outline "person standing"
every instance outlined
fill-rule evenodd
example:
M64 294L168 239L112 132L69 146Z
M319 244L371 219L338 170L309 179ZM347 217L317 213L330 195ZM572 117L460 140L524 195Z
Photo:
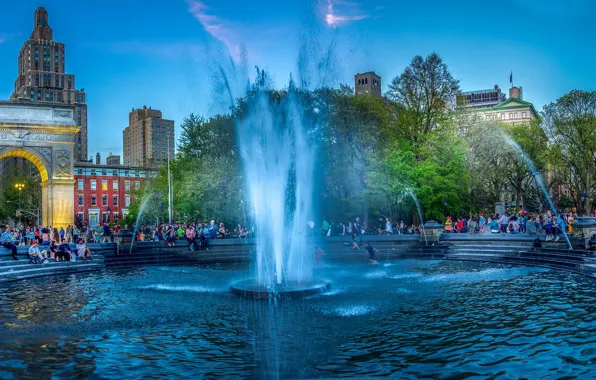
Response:
M368 242L366 242L365 245L365 249L368 255L368 258L372 265L378 264L377 263L377 261L375 259L375 252L378 253L380 252L375 248Z
M106 222L103 227L103 243L109 243L111 234L110 228L107 222Z

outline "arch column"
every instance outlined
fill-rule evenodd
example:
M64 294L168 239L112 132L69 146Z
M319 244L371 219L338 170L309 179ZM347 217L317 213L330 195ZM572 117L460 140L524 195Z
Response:
M45 226L51 226L55 228L66 227L74 224L74 180L70 179L54 179L42 182L42 224Z

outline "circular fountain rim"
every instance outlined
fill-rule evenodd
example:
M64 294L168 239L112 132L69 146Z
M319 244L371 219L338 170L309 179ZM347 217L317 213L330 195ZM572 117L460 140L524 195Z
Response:
M230 289L231 293L240 297L248 299L259 300L269 299L273 298L278 299L295 299L323 293L331 289L331 282L324 280L317 280L311 282L281 285L274 288L269 288L259 283L257 279L245 279L230 283Z

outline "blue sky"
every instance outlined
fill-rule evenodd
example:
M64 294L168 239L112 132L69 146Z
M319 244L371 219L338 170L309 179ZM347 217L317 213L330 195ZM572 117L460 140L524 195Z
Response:
M18 50L31 33L35 8L42 5L48 10L55 39L67 45L66 69L77 76L77 88L86 88L89 113L89 155L122 152L122 129L127 126L129 110L146 105L163 110L165 117L176 121L177 129L183 118L191 112L207 115L226 109L227 99L213 83L214 74L221 66L229 72L232 65L237 66L235 88L241 89L246 82L244 71L252 75L255 65L270 71L278 86L285 86L290 75L307 77L297 64L301 47L311 59L307 71L317 82L334 86L341 82L353 84L353 73L374 70L383 77L383 87L402 71L414 55L426 55L435 50L442 56L464 91L489 88L496 84L509 89L509 72L513 71L514 83L523 87L525 100L532 101L538 109L572 89L596 90L596 2L591 0L412 1L368 0L253 0L106 0L102 1L60 0L0 0L0 98L6 99L10 96L16 76ZM313 74L322 60L326 63L325 75Z

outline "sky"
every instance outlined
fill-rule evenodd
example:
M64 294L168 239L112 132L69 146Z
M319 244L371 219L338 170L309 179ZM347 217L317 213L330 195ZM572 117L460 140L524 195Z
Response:
M384 91L392 79L401 73L414 56L438 52L464 91L492 88L496 84L507 92L511 72L515 85L523 87L524 100L533 102L538 110L573 89L596 91L596 0L409 1L389 0L122 0L85 1L76 0L0 0L0 99L9 99L17 72L17 54L32 32L34 11L40 5L47 9L55 40L66 44L66 71L76 75L76 87L87 92L90 155L122 152L122 130L128 125L128 111L145 105L162 110L164 118L175 120L177 134L183 118L192 113L208 116L227 110L232 97L239 96L258 67L269 72L278 88L286 86L291 75L312 87L323 85L335 87L342 83L353 85L353 74L373 70L381 76ZM221 72L226 74L229 86L221 87Z

